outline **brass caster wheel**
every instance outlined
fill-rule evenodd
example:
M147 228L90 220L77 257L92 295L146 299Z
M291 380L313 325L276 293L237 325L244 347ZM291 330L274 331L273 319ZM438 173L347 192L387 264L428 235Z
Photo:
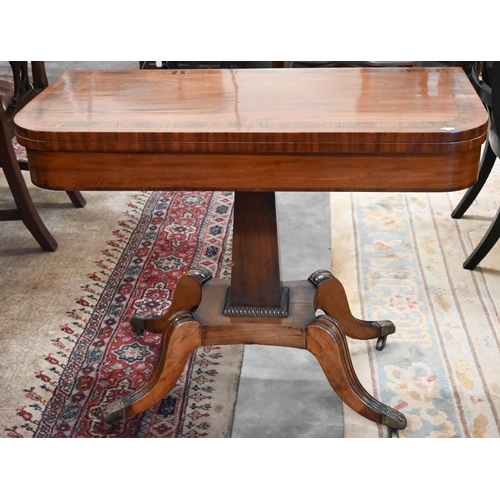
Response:
M399 433L397 429L389 428L388 429L388 437L391 438L399 438Z
M387 338L387 336L382 336L384 337L380 337L377 339L376 348L378 351L382 351L384 348L386 344Z
M387 339L388 335L395 333L396 329L395 325L390 321L386 320L378 321L371 323L379 328L379 336L376 345L376 349L380 351L384 349Z
M122 397L118 397L115 401L109 404L100 406L99 418L107 425L111 426L116 425L122 421L124 421L126 417L126 413L125 411L126 405Z

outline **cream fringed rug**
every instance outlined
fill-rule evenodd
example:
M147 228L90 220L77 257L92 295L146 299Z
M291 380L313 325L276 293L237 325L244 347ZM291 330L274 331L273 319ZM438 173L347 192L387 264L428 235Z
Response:
M475 271L463 270L462 263L481 239L494 217L500 202L500 166L498 162L488 182L463 219L455 220L449 216L464 192L430 194L368 193L331 193L333 272L345 285L354 314L365 319L390 319L396 324L397 332L390 336L383 352L375 351L375 341L349 341L355 369L362 384L378 399L404 413L408 420L408 428L400 433L400 437L498 437L500 433L500 244L496 245ZM345 437L386 437L386 429L371 423L344 406Z
M147 334L139 338L134 337L128 322L133 312L160 312L169 306L172 290L179 276L191 267L204 266L215 275L227 275L230 264L232 193L148 193L98 192L84 193L88 205L82 209L74 209L65 193L31 188L32 196L42 218L60 246L55 253L43 252L21 222L2 222L0 229L0 437L226 437L230 435L242 358L242 346L200 348L189 362L176 388L159 404L127 422L117 426L104 426L98 417L101 404L133 390L148 377L158 352L160 335ZM0 174L0 208L13 205L4 177Z

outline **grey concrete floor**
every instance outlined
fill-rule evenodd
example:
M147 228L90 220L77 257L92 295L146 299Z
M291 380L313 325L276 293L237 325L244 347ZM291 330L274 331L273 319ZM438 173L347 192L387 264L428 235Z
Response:
M343 437L343 422L342 403L329 384L316 358L307 351L283 347L248 345L244 348L244 357L232 434L233 438L267 437L271 438L290 437ZM317 269L331 269L329 193L277 193L279 233L282 277L284 281L305 279Z
M245 349L232 434L232 438L343 437L343 423L342 404L327 381L315 357L307 351L281 347L247 345ZM277 193L282 277L284 281L306 279L315 270L331 268L329 193ZM67 69L139 69L139 61L102 62L46 62L47 77L51 83ZM0 77L11 74L8 63L0 61ZM247 63L248 68L260 64Z

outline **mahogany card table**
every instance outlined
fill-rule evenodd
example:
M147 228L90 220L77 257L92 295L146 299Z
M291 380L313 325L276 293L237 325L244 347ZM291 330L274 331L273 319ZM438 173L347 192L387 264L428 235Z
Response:
M316 357L334 390L354 411L395 431L406 428L405 415L376 400L362 387L353 368L346 338L376 339L375 348L383 349L387 336L396 330L391 320L369 321L352 316L343 285L327 270L314 271L307 280L281 283L275 197L276 191L446 191L467 188L476 182L481 146L486 137L488 115L461 68L338 68L334 69L291 69L120 71L68 71L16 115L15 124L19 142L27 148L32 182L42 188L70 191L101 190L226 190L235 192L232 267L231 279L214 279L205 269L193 269L178 281L169 311L161 316L135 316L130 323L138 336L145 330L162 334L161 350L154 371L146 383L132 393L102 406L105 422L132 417L160 401L174 387L190 355L198 346L251 343L306 349Z

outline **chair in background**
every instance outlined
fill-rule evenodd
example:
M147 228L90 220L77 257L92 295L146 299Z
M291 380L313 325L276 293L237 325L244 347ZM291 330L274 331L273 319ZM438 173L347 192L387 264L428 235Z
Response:
M489 114L489 122L488 133L480 164L477 183L469 188L451 215L455 219L461 218L480 192L490 174L496 160L500 155L500 140L497 126L500 122L500 62L480 62L469 67L468 76L486 108ZM488 253L500 237L500 207L492 223L483 238L471 254L463 264L464 269L473 270Z
M174 61L176 62L168 61L139 61L139 68L142 69L191 69L216 68L230 68L229 62L186 62Z
M304 67L314 68L343 67L417 67L422 65L422 63L418 61L285 61L281 64L283 68Z
M24 148L19 145L15 138L13 119L16 113L48 86L44 62L32 62L32 82L29 76L28 62L10 62L13 74L13 81L0 80L0 166L3 170L17 209L0 209L0 221L21 220L32 234L43 250L48 251L53 251L57 249L57 243L51 235L41 219L32 200L21 171L29 168ZM85 206L86 202L80 192L67 192L74 206L80 208Z

